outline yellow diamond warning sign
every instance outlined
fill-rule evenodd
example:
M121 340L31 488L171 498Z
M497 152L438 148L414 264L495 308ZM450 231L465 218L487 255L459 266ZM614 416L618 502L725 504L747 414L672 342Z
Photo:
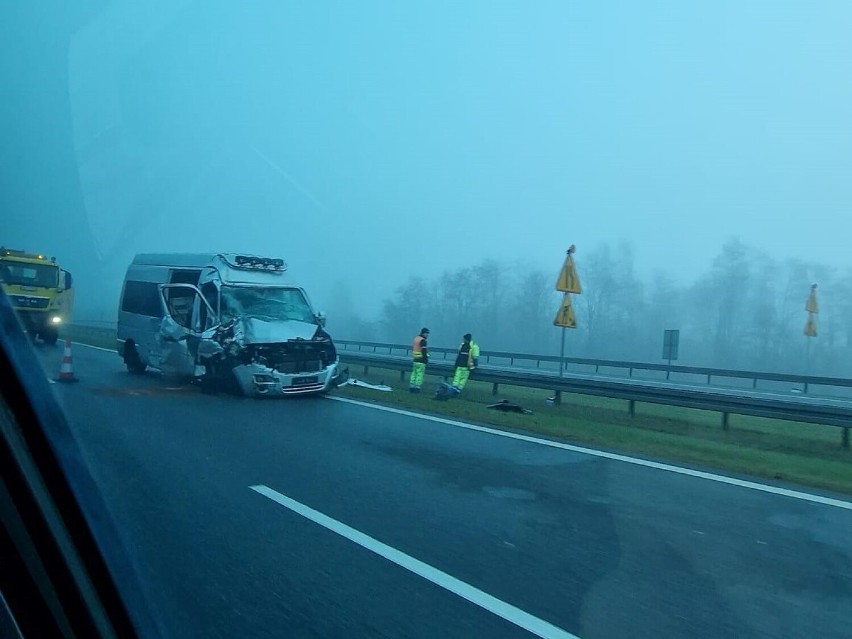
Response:
M804 335L811 337L817 337L818 332L815 318L811 315L808 319L806 325L804 329Z
M810 313L819 313L819 308L816 291L817 288L817 284L813 284L808 298L806 303L805 310Z
M572 254L573 252L570 248L558 278L556 285L556 290L567 293L580 294L582 290L578 275L574 264Z
M554 325L565 328L575 328L577 327L575 314L571 302L569 294L566 293L563 298L562 304L553 322Z

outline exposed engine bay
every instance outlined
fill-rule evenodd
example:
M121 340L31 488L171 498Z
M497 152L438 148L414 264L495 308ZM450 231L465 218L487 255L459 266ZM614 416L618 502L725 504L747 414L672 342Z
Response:
M202 389L211 392L222 390L253 396L300 394L327 390L329 385L336 386L345 381L338 376L337 353L332 340L322 327L304 322L267 322L254 318L236 318L205 333L198 344L197 361L203 366ZM279 337L278 341L266 341L273 337Z

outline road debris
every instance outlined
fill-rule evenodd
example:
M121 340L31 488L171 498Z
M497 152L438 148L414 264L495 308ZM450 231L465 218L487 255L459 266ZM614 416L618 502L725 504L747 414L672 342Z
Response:
M508 400L504 399L499 402L494 404L488 405L487 408L498 410L502 412L510 412L522 414L532 414L532 410L525 409L519 405L511 402Z
M353 386L386 392L392 391L391 387L386 385L382 382L379 384L373 384L356 379L351 378L339 386L347 386L345 385Z

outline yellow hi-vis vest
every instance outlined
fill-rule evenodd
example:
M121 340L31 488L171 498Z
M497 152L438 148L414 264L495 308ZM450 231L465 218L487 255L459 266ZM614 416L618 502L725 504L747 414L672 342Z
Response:
M421 335L417 335L414 339L412 345L412 350L413 358L415 362L426 362L428 357L424 356L422 344L426 339Z
M478 344L471 339L470 345L469 358L469 366L474 366L478 365L478 360L480 353L480 349Z

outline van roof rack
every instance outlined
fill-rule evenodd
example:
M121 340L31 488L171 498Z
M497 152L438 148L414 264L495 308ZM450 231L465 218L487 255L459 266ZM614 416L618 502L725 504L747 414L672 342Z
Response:
M282 259L240 254L228 255L223 256L228 263L236 268L256 270L261 270L281 272L287 270L287 263Z

